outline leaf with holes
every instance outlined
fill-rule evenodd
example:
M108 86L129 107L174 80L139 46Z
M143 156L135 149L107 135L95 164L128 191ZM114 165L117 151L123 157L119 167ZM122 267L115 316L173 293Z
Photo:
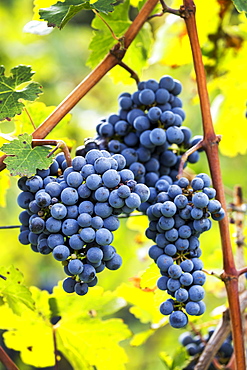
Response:
M40 18L48 22L48 26L53 27L57 27L61 29L65 26L68 21L72 18L79 12L82 10L92 10L94 9L100 12L107 14L115 9L112 4L115 0L99 0L93 3L90 3L89 0L67 0L63 2L59 1L55 4L47 8L42 8L39 10Z
M32 77L35 72L31 71L31 66L20 65L11 69L11 75L8 77L5 76L5 70L4 66L0 66L0 120L9 120L17 114L20 114L24 106L20 99L31 101L34 101L42 92L40 84L36 82L30 82Z
M44 146L40 146L32 148L32 135L24 134L17 137L19 138L14 140L10 143L6 143L0 148L7 156L4 162L13 177L17 175L30 177L35 173L37 169L46 169L50 166L53 161L51 157L47 159L50 149Z
M3 297L4 302L6 302L15 314L20 315L23 309L23 305L27 306L29 309L34 310L34 302L31 293L27 287L23 285L23 276L21 272L13 266L7 267L9 268L3 267L0 268L0 296Z

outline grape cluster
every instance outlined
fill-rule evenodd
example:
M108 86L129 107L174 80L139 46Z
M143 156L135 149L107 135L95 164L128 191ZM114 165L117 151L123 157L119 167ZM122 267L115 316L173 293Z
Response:
M77 155L81 155L85 156L85 153L93 148L107 149L112 154L120 153L125 157L127 167L134 173L135 179L138 183L144 183L154 191L156 183L162 176L167 175L175 182L178 172L181 156L186 150L201 140L201 136L192 137L191 130L187 127L182 125L185 118L185 113L182 107L182 101L178 96L182 89L181 83L170 76L166 75L161 78L159 82L153 79L147 81L143 81L138 84L138 90L131 94L126 92L121 94L118 99L119 106L119 110L118 114L111 114L108 118L101 121L97 127L97 136L93 139L86 141L85 146L77 148ZM193 163L197 162L200 154L196 151L188 157L188 162ZM144 213L152 201L152 196L147 203L140 208Z
M214 327L211 327L206 334L202 336L198 335L194 335L189 332L185 332L179 336L179 342L185 347L191 359L190 363L185 367L184 366L183 370L193 370L197 364L198 358L202 351L203 351L206 344L214 333L215 329ZM215 358L220 365L226 365L229 361L233 353L232 338L230 334L223 343L217 353ZM210 370L214 370L217 368L211 363L208 369Z
M185 326L188 320L187 314L200 315L206 310L203 301L205 276L202 267L199 237L201 233L210 229L211 225L210 214L215 221L224 218L224 212L219 202L214 199L216 192L210 186L211 180L205 173L197 176L190 182L184 177L177 179L182 154L201 140L201 136L192 136L191 130L183 124L185 115L179 95L182 89L181 83L166 74L158 81L151 79L138 83L138 90L131 94L127 92L121 94L118 99L119 111L102 120L96 127L97 134L94 138L85 140L85 145L78 147L71 167L67 167L66 159L62 153L58 155L49 169L39 171L31 178L20 178L18 185L23 192L18 196L18 204L25 209L20 215L21 229L19 239L22 244L30 244L33 250L42 254L52 253L56 260L62 261L65 272L68 276L63 283L64 291L85 295L90 287L97 283L96 273L101 272L105 267L114 270L121 266L121 258L112 245L113 233L119 226L118 216L122 213L129 215L136 209L147 215L150 222L145 235L156 243L149 249L149 255L157 263L162 275L157 283L159 289L166 290L173 297L161 304L160 311L165 315L169 315L171 326L178 328ZM194 163L199 160L199 150L188 156L188 162Z
M211 225L210 215L215 220L221 220L224 216L224 212L219 201L215 200L216 190L210 187L211 181L208 175L201 173L194 178L191 182L186 178L182 177L171 185L163 178L164 188L158 195L162 194L162 198L148 208L147 213L149 220L149 226L146 232L147 237L157 243L149 248L149 255L155 262L159 268L162 276L158 279L157 284L158 288L167 292L172 297L161 304L160 309L161 313L165 315L169 315L169 321L172 327L177 328L183 327L187 324L188 320L187 314L192 315L200 315L204 313L205 309L205 305L202 300L205 294L203 286L205 282L206 278L205 274L202 270L203 264L200 259L201 253L199 238L200 234L210 229Z
M122 261L120 256L111 244L113 240L113 232L119 228L119 221L118 216L122 213L129 214L149 198L149 188L143 184L137 184L131 170L125 168L126 160L120 153L111 156L109 152L93 149L87 153L85 157L77 156L72 160L72 166L68 167L63 154L58 155L48 170L38 170L36 175L30 178L23 177L19 179L18 186L22 190L17 199L18 205L25 210L20 213L21 231L19 235L19 241L25 245L30 243L33 250L45 255L51 253L55 259L63 263L65 272L68 276L63 283L64 290L69 293L76 292L79 296L87 293L88 289L97 283L96 273L102 272L105 267L111 270L117 270L121 265Z

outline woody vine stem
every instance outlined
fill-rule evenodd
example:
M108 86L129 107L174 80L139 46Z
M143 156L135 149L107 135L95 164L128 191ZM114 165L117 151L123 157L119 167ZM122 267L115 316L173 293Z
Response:
M205 149L214 186L217 192L217 197L226 211L226 205L218 152L218 145L221 138L215 134L212 122L209 99L207 88L206 79L198 37L195 16L195 3L191 0L183 0L183 4L179 10L171 9L161 0L162 12L155 16L160 16L166 12L181 16L185 21L190 42L193 58L201 109L204 135L203 141L199 144ZM158 2L158 0L147 0L143 7L129 28L121 39L121 43L118 42L99 65L74 89L32 134L34 139L44 139L70 110L105 76L108 71L118 64L123 64L121 62L128 48L146 21L150 19L150 15ZM240 304L239 303L238 281L239 275L244 272L236 270L230 239L229 226L227 215L220 223L220 230L222 246L223 260L223 271L221 278L225 284L228 298L235 354L236 370L246 370L242 328ZM0 171L5 168L4 162L5 156L0 157ZM199 362L195 370L206 370L207 367L202 367Z

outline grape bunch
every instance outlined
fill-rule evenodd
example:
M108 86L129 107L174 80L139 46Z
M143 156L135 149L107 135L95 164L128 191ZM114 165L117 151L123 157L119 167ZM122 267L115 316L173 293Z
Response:
M126 162L125 158L120 154L112 155L108 151L94 149L86 153L86 157L76 156L72 161L72 166L68 167L63 153L58 155L48 170L38 170L36 175L30 178L23 177L19 179L18 186L22 191L19 195L17 201L19 206L25 210L20 213L19 219L22 225L18 240L25 245L30 243L33 250L45 255L51 253L55 259L62 262L65 272L68 276L63 283L64 290L69 293L76 292L79 296L87 293L88 289L97 283L96 273L103 271L105 267L111 270L117 270L121 265L122 261L120 255L116 253L116 249L111 245L113 241L113 232L118 229L120 223L118 217L121 213L128 214L132 212L148 199L150 193L147 186L136 182L132 171L125 168Z
M182 107L182 101L178 96L182 89L181 83L167 75L162 77L158 83L154 78L147 81L143 81L138 84L138 90L131 94L127 92L121 94L118 99L119 107L118 114L112 114L106 119L104 119L96 126L97 134L95 138L86 141L85 145L78 148L76 154L85 156L87 151L93 148L106 149L112 154L122 154L126 160L126 165L134 174L135 180L139 183L143 183L154 189L157 182L162 176L167 175L174 181L176 181L181 155L189 148L201 140L201 136L192 137L191 130L187 127L182 125L185 118L185 113ZM196 151L188 157L188 162L193 163L197 162L200 154ZM141 209L144 213L150 204L150 202L142 206Z
M179 341L186 349L191 359L190 363L185 367L181 370L193 370L197 363L199 355L202 353L206 344L214 333L215 329L214 327L209 327L207 334L202 336L198 335L194 335L189 332L185 332L179 336ZM226 365L229 361L233 353L232 338L230 334L222 344L215 357L220 365ZM212 362L208 369L211 370L216 370L216 368Z
M172 327L177 328L184 327L188 322L187 314L192 315L202 315L206 309L203 300L205 292L203 286L206 279L206 275L202 270L204 265L200 259L201 253L199 238L200 234L211 229L211 224L210 215L215 220L221 220L224 216L224 212L219 201L215 200L216 190L210 187L211 181L208 175L201 173L194 178L191 182L186 178L182 177L171 185L163 178L164 188L158 195L162 194L162 198L148 208L147 213L149 220L149 226L146 232L147 237L157 243L149 248L149 255L155 262L160 270L162 276L158 279L157 284L158 288L167 292L172 297L161 304L160 308L160 312L165 315L169 315L169 321Z

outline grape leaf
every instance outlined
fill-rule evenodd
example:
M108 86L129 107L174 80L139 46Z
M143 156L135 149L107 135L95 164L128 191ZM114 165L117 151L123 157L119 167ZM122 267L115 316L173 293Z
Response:
M173 356L173 358L165 352L161 352L160 354L160 358L162 361L164 365L167 370L179 370L185 367L189 364L189 357L186 348L179 346Z
M120 297L114 292L105 291L98 286L91 289L83 298L83 305L80 298L75 294L68 294L63 291L61 281L57 287L55 287L51 297L56 300L57 312L62 318L57 329L57 334L58 348L69 360L73 368L77 369L81 368L90 370L92 365L96 366L98 370L105 370L110 368L113 360L115 369L124 369L124 363L128 360L124 351L119 345L118 342L129 337L130 333L126 325L120 319L100 320L104 316L109 315L114 313L126 305L126 301Z
M144 344L155 332L155 330L151 329L147 329L149 330L143 331L139 333L134 334L134 335L130 343L131 346L136 347Z
M75 319L65 313L66 317L66 322L63 323L63 317L61 320L61 324L57 330L57 342L58 350L62 352L69 360L74 369L91 369L90 365L93 366L99 370L109 370L114 362L114 369L122 370L126 369L124 365L127 361L127 356L123 348L119 347L119 342L128 338L131 334L128 328L121 319L111 319L103 321L97 318L85 320Z
M153 36L150 25L150 24L146 22L133 41L128 49L128 51L125 55L123 61L129 66L134 69L134 70L138 75L142 73L142 69L148 65L148 59L150 55L150 51L152 48L153 40ZM128 84L133 83L133 79L130 77L130 73L126 71L120 66L116 66L116 67L109 71L109 75L113 78L114 83L118 83L120 82Z
M20 316L15 315L8 305L6 304L0 306L0 328L7 331L2 336L7 347L20 352L21 359L25 363L37 367L46 367L55 365L54 351L53 332L51 323L46 315L46 311L42 307L40 303L39 308L32 311L24 306ZM44 291L39 294L44 295ZM43 297L43 301L45 301L45 297Z
M165 299L165 293L157 289L154 291L145 291L137 287L129 285L122 283L117 289L117 293L132 305L130 309L130 312L143 323L150 323L157 328L165 323L168 319L161 314L159 310L160 305Z
M247 0L232 0L236 8L239 12L243 12L242 11L246 13L247 11Z
M40 8L47 8L53 5L58 1L56 0L33 0L33 20L40 20L40 17L39 12ZM61 0L59 1L63 2L66 0Z
M239 154L244 155L247 151L247 146L246 137L247 133L246 118L246 99L244 93L247 88L247 80L242 78L242 73L245 73L245 67L247 55L247 42L245 41L237 54L234 49L227 50L227 54L225 58L221 63L221 70L227 72L212 80L209 84L210 91L214 91L218 94L212 104L213 119L215 123L215 129L218 134L222 135L222 140L219 146L222 154L231 157L233 157ZM238 129L229 131L233 125L233 120L238 123ZM237 90L239 93L235 94Z
M27 287L22 284L23 280L23 276L21 272L17 269L12 266L8 267L10 268L2 267L0 269L0 275L1 273L0 282L0 294L3 298L4 302L7 302L9 306L15 314L20 315L23 308L23 304L33 311L34 307L34 302L31 293Z
M32 136L27 134L21 135L10 143L5 143L0 149L1 150L8 155L4 162L6 165L12 176L17 176L15 175L31 177L36 171L36 169L47 169L51 165L52 161L52 157L47 158L50 149L44 146L40 146L32 148Z
M104 292L103 288L98 286L93 289L90 289L86 296L83 297L83 306L81 305L81 301L76 294L72 295L73 294L68 295L62 288L61 282L59 283L57 288L56 286L53 293L52 298L56 300L57 309L60 314L64 312L70 317L72 315L75 319L77 316L83 319L87 318L91 315L94 317L103 317L112 314L116 312L127 304L125 300L117 295L115 292Z
M150 65L159 62L165 65L175 67L192 63L192 57L190 44L184 21L178 17L174 17L174 15L170 14L166 16L166 20L158 30L157 35L150 60ZM201 2L196 11L197 27L200 41L200 45L208 47L209 41L209 33L213 34L217 32L219 19L220 7L220 3L214 0L209 0L206 2ZM173 0L170 6L173 8L180 8L181 0ZM206 10L210 8L210 13Z
M154 289L156 286L157 281L160 276L160 272L156 264L154 263L152 263L141 276L140 283L140 287L143 289L147 288L152 289Z
M91 25L94 30L95 28L94 35L89 46L91 53L88 59L87 64L89 67L93 68L104 58L111 48L115 45L116 41L112 36L108 28L102 21L99 17L95 17L93 20ZM114 12L107 15L108 16L102 15L102 17L112 29L117 37L121 37L131 24L128 17L129 1L126 1L122 4L118 5Z
M7 191L10 187L10 180L8 175L5 171L1 171L3 172L0 172L0 190L1 188L0 197L0 207L6 207L6 197Z
M47 8L42 8L39 10L40 18L48 22L48 26L55 27L62 29L70 19L74 17L79 11L84 10L89 10L94 9L100 12L107 14L115 9L112 5L115 1L113 0L99 0L93 3L90 3L89 0L67 0L63 2L59 1L55 4Z
M56 335L57 348L67 358L74 369L92 369L94 365L99 370L105 370L110 368L113 361L115 369L124 370L124 365L127 361L126 353L118 342L128 338L131 334L127 326L119 319L110 319L102 320L101 317L115 312L123 307L127 303L114 292L105 292L99 287L92 288L86 296L82 297L75 294L67 294L62 289L61 281L52 294L34 287L30 287L35 304L34 312L25 306L21 313L21 317L16 316L6 303L0 306L0 329L6 330L3 336L5 343L8 347L19 351L23 362L38 367L54 366L54 346L53 335ZM62 317L53 327L49 319L55 314Z
M11 69L11 75L8 77L5 76L5 70L4 66L0 66L0 120L9 119L17 114L20 114L24 105L20 100L21 99L30 101L34 101L42 92L40 84L36 82L30 82L32 77L35 72L31 71L31 66L20 65ZM23 87L21 85L25 83L29 83Z

